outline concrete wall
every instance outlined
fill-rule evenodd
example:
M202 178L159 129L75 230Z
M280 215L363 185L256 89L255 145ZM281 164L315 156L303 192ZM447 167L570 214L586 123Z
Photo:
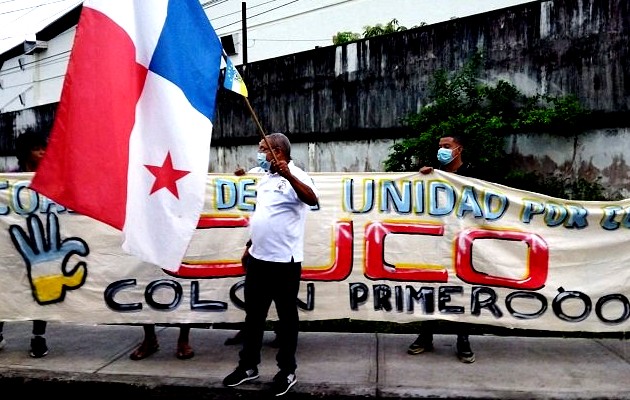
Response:
M507 152L513 155L515 166L565 178L578 176L592 182L597 181L603 185L607 194L612 197L630 198L630 156L630 127L588 130L584 133L574 137L566 138L542 134L520 135L511 137L506 145Z
M266 0L248 0L246 5L247 9L247 44L243 43L242 22L242 0L225 0L211 3L206 5L206 14L220 37L233 35L237 53L231 57L236 66L243 63L243 48L247 46L248 62L252 62L332 45L332 39L338 32L347 31L363 34L365 26L385 25L395 18L400 26L410 27L435 23L525 3L532 0L486 0L480 1L458 0L439 0L439 7L435 7L435 0L395 0L395 2L379 0L310 0L280 4Z
M402 136L401 117L418 110L429 102L427 87L432 76L438 69L453 71L461 68L476 51L483 53L485 61L483 79L491 84L501 79L514 83L524 92L558 95L575 94L586 108L602 113L628 112L630 99L630 61L627 44L630 39L630 20L627 0L557 0L532 3L339 46L332 46L249 64L242 74L248 85L251 104L266 128L273 131L289 131L297 141L349 140L379 137L397 138ZM222 93L218 109L214 143L223 145L244 138L257 137L256 128L241 99L231 93Z
M418 110L429 102L427 87L432 74L439 69L454 71L462 67L475 52L482 52L485 60L483 80L491 85L502 79L512 83L527 94L576 95L584 106L594 112L586 132L566 132L570 139L547 135L522 135L506 144L506 148L513 156L516 165L546 173L555 173L567 178L579 176L602 182L612 194L630 195L624 155L630 147L627 137L630 95L630 63L627 44L630 38L630 4L621 0L556 0L526 4L340 46L333 46L250 64L242 72L250 91L250 102L267 130L289 132L293 144L310 143L314 154L327 154L326 148L334 148L331 158L318 159L308 166L313 171L343 171L358 167L359 171L383 170L380 162L387 156L389 146L408 133L399 121L401 117ZM256 127L241 98L231 93L221 93L215 131L213 135L214 146L248 150L237 145L255 143L259 140ZM223 168L232 169L228 161L221 162L219 157L215 162ZM232 159L242 160L235 149ZM356 162L359 156L366 162Z
M382 162L387 156L389 148L395 141L387 140L359 140L348 142L330 142L292 143L292 157L299 166L313 172L369 172L384 171ZM236 146L211 146L209 172L233 172L238 166L246 169L256 166L256 156L258 144L252 145L248 144Z

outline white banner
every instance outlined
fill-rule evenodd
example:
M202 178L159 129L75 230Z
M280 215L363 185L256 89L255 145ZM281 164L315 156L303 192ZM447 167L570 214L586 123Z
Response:
M389 173L311 173L321 194L320 205L308 213L302 280L298 303L301 320L344 319L405 322L439 319L526 329L592 332L621 332L630 330L630 252L623 251L630 240L630 201L608 202L579 202L548 197L435 170L430 175ZM248 219L255 206L257 176L208 175L205 210L182 265L176 273L142 262L121 250L121 233L109 226L61 207L28 188L32 174L0 174L0 244L3 256L0 262L0 313L2 321L39 319L80 323L210 323L243 321L243 271L240 261L248 235Z

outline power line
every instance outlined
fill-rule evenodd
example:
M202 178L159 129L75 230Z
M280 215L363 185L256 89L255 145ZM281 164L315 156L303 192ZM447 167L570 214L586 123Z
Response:
M19 9L16 9L3 12L0 12L0 15L4 15L9 14L16 12L22 11L29 10L29 12L40 7L47 6L53 4L62 2L66 2L68 0L55 0L57 1L52 1L45 3ZM11 0L9 0L8 1L4 1L7 2Z
M30 10L29 13L37 8L61 2L68 1L66 0L58 0L38 5L0 13L0 15L7 14L19 11ZM201 3L202 8L206 9L220 5L228 1L229 0L212 0ZM238 14L242 14L240 10L236 12L233 12L218 16L213 16L212 19L215 20ZM272 3L276 2L281 0L270 0L263 3L258 4L248 8L250 10ZM278 9L300 0L294 0L294 1L260 13L252 16L253 17ZM231 23L220 28L214 28L219 29L241 22L240 18L238 21ZM14 38L16 36L8 36L6 37L0 38L2 40ZM11 22L12 23L25 16L26 14L20 16ZM0 3L0 4L13 1L19 1L17 0L6 0ZM53 15L52 17L61 13L64 13L68 11L63 10L58 13Z
M251 40L255 41L276 42L313 42L326 41L330 41L331 39L332 38L320 39L261 39L257 38Z
M45 78L30 81L27 83L20 84L16 85L7 86L3 86L3 89L6 89L20 87L30 85L32 86L35 83L45 82L46 81L65 77L67 75L65 74L60 74L62 75L57 75Z
M247 8L247 10L251 10L255 8L263 6L267 4L275 2L280 0L271 0L266 2L255 5ZM214 20L237 14L241 14L243 12L240 10L238 11L229 13L221 16L217 16L212 18ZM224 0L217 4L213 4L210 6L215 6L219 4L221 4L229 0ZM220 1L218 0L213 0L216 1Z
M202 6L202 8L207 8L221 4L228 1L229 0L211 0L201 4ZM217 3L219 4L214 4Z
M17 1L19 0L6 0L4 1L0 1L0 4L8 3L10 2Z
M39 67L48 65L68 60L71 50L67 50L59 53L36 60L25 63L20 66L11 67L4 70L0 73L0 77L4 77L15 73L25 71Z
M68 60L69 56L62 59L58 58L60 56L66 55L72 51L70 50L42 58L23 64L20 66L12 67L0 72L0 76L6 76L10 74L48 65L59 62ZM330 38L322 39L272 39L256 38L255 41L278 42L318 42L331 40ZM259 16L282 8L300 0L294 0L289 2L251 16L254 17ZM228 0L212 0L202 4L207 7L212 7L227 1ZM259 4L250 8L253 9L280 0L271 0L264 3ZM18 0L4 0L6 1L16 1ZM233 14L232 13L224 15L227 16ZM59 0L55 2L63 1L64 0ZM239 23L240 21L234 22Z
M39 7L41 7L61 2L67 2L67 0L58 0L56 1L50 2L33 6L29 8L24 8L20 10L14 10L9 12L1 13L0 15L5 14L16 11L21 11L29 9L27 13L21 15L15 19L8 24L14 23ZM57 15L69 13L68 12L69 9L63 9L49 17L50 18L54 19ZM14 38L17 36L8 36L6 37L0 38L0 40L4 40ZM75 1L75 5L74 2L72 8L76 7L80 3L83 1ZM9 1L11 0L6 0Z
M259 13L251 16L248 15L247 18L253 18L267 13L287 6L300 0L293 0L288 3ZM214 29L222 29L235 24L239 23L243 20L239 20L234 22ZM277 0L273 0L269 2L276 1ZM265 3L266 4L270 2Z

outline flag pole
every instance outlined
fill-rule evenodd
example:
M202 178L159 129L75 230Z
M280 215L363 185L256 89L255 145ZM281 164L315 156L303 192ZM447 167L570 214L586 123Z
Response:
M268 140L263 128L258 119L247 97L243 96L245 102L258 128L262 138L267 146L270 150L275 162L278 163L278 160Z
M244 93L240 90L236 90L231 86L227 86L226 83L227 71L231 68L234 76L238 77L238 79L242 84L242 79L240 75L236 69L231 62L225 50L222 47L222 54L224 59L226 63L226 72L224 78L224 86L230 90L234 91L238 93L243 97L251 115L255 122L259 130L261 136L271 153L275 162L278 163L278 160L275 153L268 140L263 128L258 119L249 101L247 96L247 92Z

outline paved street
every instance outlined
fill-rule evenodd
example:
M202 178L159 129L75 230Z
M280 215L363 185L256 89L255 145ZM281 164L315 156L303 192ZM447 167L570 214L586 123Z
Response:
M408 334L341 333L324 333L302 332L300 336L298 355L298 382L286 398L299 399L332 398L347 399L356 398L525 399L630 399L630 344L628 340L471 336L477 360L474 364L461 364L455 356L455 335L435 335L435 351L415 356L406 355L407 346L416 336ZM174 358L178 328L158 328L160 351L145 360L131 361L128 356L142 338L142 328L138 326L89 326L49 323L47 335L50 354L41 360L28 357L31 322L6 322L5 328L6 347L0 351L0 384L5 392L16 396L43 395L72 399L83 399L122 396L135 399L207 399L268 398L267 387L275 372L275 349L264 345L259 380L233 388L223 388L221 379L236 366L238 347L222 344L236 331L217 329L192 329L191 340L196 356L185 361ZM267 332L266 341L273 339L273 332Z

